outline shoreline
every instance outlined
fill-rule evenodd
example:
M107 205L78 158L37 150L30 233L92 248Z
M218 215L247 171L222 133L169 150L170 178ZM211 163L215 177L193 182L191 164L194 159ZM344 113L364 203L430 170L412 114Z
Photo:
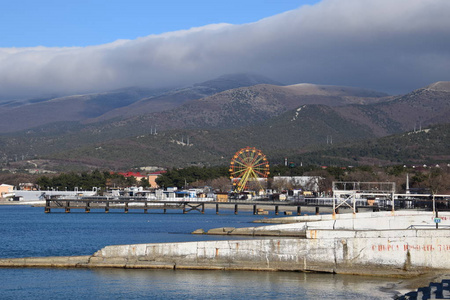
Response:
M262 220L268 224L256 224L252 227L236 228L212 228L208 234L229 235L229 240L189 242L118 245L107 246L90 255L13 258L0 259L0 268L101 268L146 269L242 271L289 272L306 272L369 276L393 277L392 285L380 285L380 289L398 291L403 294L420 287L428 286L429 282L449 278L450 232L443 226L439 230L427 229L404 229L413 224L433 224L431 212L400 211L386 212L330 215L330 214L272 218ZM233 235L266 236L262 239L233 240ZM450 213L442 212L440 216L444 226L450 224ZM283 224L273 225L269 223L276 221ZM234 205L229 205L231 211Z
M368 276L379 276L397 278L416 278L420 276L430 276L434 274L441 274L446 269L433 269L418 267L409 269L405 268L388 267L376 264L355 266L333 264L330 260L323 261L309 258L305 255L300 255L299 259L286 259L286 256L291 256L299 252L306 252L305 239L283 238L274 238L258 240L233 240L143 244L119 245L107 246L91 255L12 258L0 258L0 268L87 268L91 269L100 268L147 269L198 270L250 271L289 272L310 272Z
M90 256L76 257L41 257L14 259L0 259L0 266L7 267L48 266L81 267L165 268L248 270L322 272L345 274L374 275L408 277L436 271L450 270L450 230L445 228L437 230L429 228L410 228L412 224L433 224L431 213L411 212L398 212L395 216L390 212L329 215L321 215L290 217L292 223L236 228L232 227L212 228L206 232L197 230L192 233L215 235L228 235L230 240L120 245L106 246ZM261 237L260 239L233 240L232 236L244 236ZM440 216L450 224L450 213L444 213Z
M38 200L32 201L15 201L1 200L0 198L0 206L9 206L7 205L16 206L26 206L45 207L45 201Z

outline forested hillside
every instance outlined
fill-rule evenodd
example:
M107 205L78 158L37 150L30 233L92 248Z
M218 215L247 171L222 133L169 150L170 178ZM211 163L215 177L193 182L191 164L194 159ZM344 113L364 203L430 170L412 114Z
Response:
M299 164L338 165L412 163L430 163L448 160L448 137L446 133L449 121L450 92L447 84L440 82L404 95L387 97L382 93L352 88L304 84L289 86L279 86L264 84L235 88L199 99L189 100L173 109L160 112L86 123L72 122L55 122L24 131L0 135L0 153L2 166L7 169L87 170L102 168L117 170L146 166L170 167L226 165L233 154L242 147L251 146L262 150L275 163L283 163L285 156ZM235 81L229 82L224 78L187 89L191 93L198 93L208 85L209 92L238 85ZM259 82L261 78L253 79L245 77L244 83ZM172 93L182 95L182 89ZM428 131L419 129L432 128Z

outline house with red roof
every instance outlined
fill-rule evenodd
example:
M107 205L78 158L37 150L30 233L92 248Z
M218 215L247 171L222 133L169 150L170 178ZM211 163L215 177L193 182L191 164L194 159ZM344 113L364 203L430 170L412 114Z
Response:
M149 183L151 188L159 188L158 184L156 183L156 179L163 174L167 172L165 171L155 171L157 172L150 173L146 175L142 174L139 172L119 172L116 174L122 175L126 178L131 177L135 177L138 182L142 181L143 180L148 180Z

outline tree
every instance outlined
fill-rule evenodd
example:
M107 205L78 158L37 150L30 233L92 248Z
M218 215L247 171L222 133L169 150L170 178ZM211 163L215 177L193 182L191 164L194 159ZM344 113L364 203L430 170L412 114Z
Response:
M430 188L431 194L435 195L441 193L443 193L450 189L450 174L445 172L440 169L434 169L428 173L426 179L424 180L424 184L428 187Z
M317 191L319 188L319 181L318 177L314 176L312 176L305 182L306 183L302 186L303 190L310 191Z
M163 188L172 187L174 186L172 179L168 171L167 173L163 174L162 175L157 177L156 180L155 180L158 185L159 186Z
M318 185L319 191L327 192L331 192L332 188L332 182L337 180L331 174L325 170L315 170L317 171L308 172L307 175L310 176L317 176L320 178L318 182Z
M45 176L41 176L36 180L36 184L41 188L39 189L46 189L52 186L52 181L49 177Z
M176 187L181 188L194 183L198 184L201 182L207 182L210 180L224 176L228 176L228 169L225 167L213 167L209 168L203 167L196 167L194 166L181 169L173 169L169 170L164 174L160 176L156 179L157 184L162 187Z
M279 192L284 191L282 190L292 189L292 184L289 180L282 178L284 179L281 179L273 180L271 185L272 189L273 189Z
M133 176L129 176L131 177L126 177L126 182L127 186L133 186L137 185L137 179Z
M261 190L265 190L267 187L267 183L266 181L258 180L250 180L247 182L247 186L248 190L253 191L259 192Z
M121 188L126 186L127 185L125 177L122 175L114 173L107 177L106 182L105 180L106 187L113 188Z
M231 182L229 177L221 176L223 177L216 178L211 181L211 186L214 190L218 190L220 192L227 192L231 191Z
M145 189L151 187L151 186L147 177L142 177L144 178L141 178L139 185Z

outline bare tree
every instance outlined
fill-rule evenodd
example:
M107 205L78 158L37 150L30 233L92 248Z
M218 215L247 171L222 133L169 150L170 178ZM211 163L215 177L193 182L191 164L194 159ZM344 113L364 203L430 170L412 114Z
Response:
M289 181L289 183L287 189L305 189L305 186L301 184L301 183L297 181L293 178Z
M378 181L377 175L373 172L371 171L355 170L357 171L353 171L348 174L345 179L346 181L367 182L374 181Z
M193 182L189 185L195 188L199 188L204 187L210 184L206 181L202 180L198 180Z
M263 189L267 188L267 183L266 181L256 180L249 180L247 183L247 188L252 191L255 191L259 192L261 190L265 190Z
M213 189L222 192L227 192L231 190L231 182L229 178L227 177L218 177L220 178L213 179L210 184Z
M319 176L311 176L306 182L303 187L304 190L313 191L317 192L317 191L319 188Z
M325 170L315 170L317 171L313 171L306 173L309 176L318 176L319 178L318 183L318 187L319 191L326 192L331 192L332 188L332 182L336 179Z
M272 184L272 188L277 191L280 192L284 190L292 189L292 185L291 181L283 178L284 179L281 179L273 180Z
M435 169L437 170L433 170L428 173L425 181L424 184L430 188L431 194L435 195L436 194L447 192L450 188L450 174L445 172L444 171L440 169Z

